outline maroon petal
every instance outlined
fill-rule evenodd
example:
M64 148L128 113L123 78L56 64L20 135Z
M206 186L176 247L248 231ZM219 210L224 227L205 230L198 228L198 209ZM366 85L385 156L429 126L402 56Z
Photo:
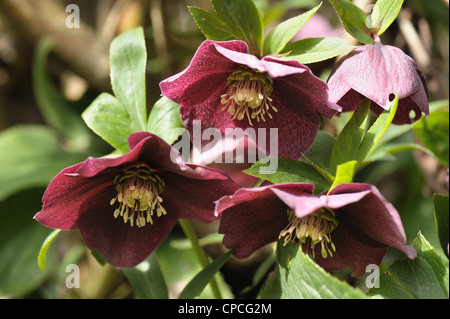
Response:
M236 63L239 63L256 70L267 73L274 81L283 81L278 87L274 87L274 92L279 91L282 87L287 88L284 92L291 91L291 95L296 95L296 98L292 99L289 104L285 105L287 108L296 104L302 104L312 109L316 109L320 114L330 118L340 111L341 107L328 101L328 89L327 84L314 75L308 67L303 65L297 61L284 59L268 56L260 60L254 56L247 54L233 51L218 47L218 51L228 58ZM300 101L303 103L294 103Z
M132 228L129 222L124 223L122 217L114 218L113 214L116 207L110 206L110 199L117 195L114 186L106 189L94 200L84 202L81 208L82 213L78 221L80 231L85 242L89 249L97 251L105 260L113 266L123 268L132 267L138 264L148 257L163 241L173 228L177 220L178 216L176 208L172 208L171 203L164 203L168 214L160 217L153 216L153 225L149 224L139 228L135 224Z
M277 198L275 194L268 188L247 189L249 190L240 189L234 195L221 198L217 203L216 210L217 215L222 215L219 228L219 233L225 234L223 241L225 247L234 249L234 255L239 258L245 258L249 256L258 249L269 243L277 240L279 234L288 223L287 212L287 206Z
M226 58L217 51L216 45L232 50L242 52L248 52L248 48L244 41L234 41L218 42L207 40L200 45L189 66L183 71L161 82L160 86L162 94L180 105L185 93L185 91L194 83L208 76L219 73L226 73L231 74L236 67L235 63Z
M227 85L227 79L231 72L217 72L192 83L185 91L183 96L180 101L180 113L183 125L189 130L192 139L193 133L193 121L198 120L202 122L203 126L217 128L222 130L224 127L228 127L232 128L237 126L233 123L232 116L226 111L222 111L223 107L221 103L221 95L225 94L228 88ZM208 91L208 95L204 93Z
M272 65L284 65L303 70L303 72L298 72L275 79L274 83L281 82L275 90L279 92L280 88L285 88L285 91L290 91L295 92L296 98L290 101L287 107L293 106L295 109L295 105L300 104L314 109L322 116L329 118L331 118L343 109L338 105L329 101L328 94L328 88L327 84L313 74L309 68L296 61L282 59L271 57L265 57L262 59L269 61L273 61ZM298 110L303 110L303 108L299 108Z
M340 222L337 228L332 232L331 236L332 240L336 247L336 252L334 253L332 258L322 258L319 245L315 246L315 261L327 271L333 271L348 268L352 270L352 275L355 277L360 277L365 273L367 265L372 264L379 265L385 255L387 250L387 246L376 241L364 234L359 228L354 226L351 222Z
M335 210L338 215L342 214L363 232L368 236L377 241L383 244L400 250L407 254L409 258L415 258L416 254L415 250L410 247L405 245L406 238L400 217L395 207L382 196L378 189L371 185L364 186L371 189L363 198L356 202L345 205ZM330 192L330 196L336 194L346 194L351 192L353 187L358 187L361 185L347 184L342 184L335 188Z
M306 184L288 183L290 184L279 184L247 189L242 188L238 190L231 196L225 196L216 202L215 214L222 217L219 228L219 233L224 234L223 244L227 247L234 249L234 255L239 258L244 258L249 256L253 252L267 244L277 240L280 233L288 224L287 210L288 206L280 200L273 191L275 189L281 189L299 194L312 191L314 185Z
M369 191L363 183L354 187L358 190L353 193L347 193L330 196L324 195L316 196L312 194L312 192L299 193L291 189L283 188L273 188L274 193L293 210L298 218L302 218L322 208L326 207L331 209L335 209L353 203L357 202L366 195Z
M281 64L279 59L273 58L264 58L260 60L255 56L247 53L235 51L231 49L228 49L220 45L216 45L217 51L225 57L234 63L246 66L254 70L258 70L260 72L267 73L272 79L289 75L294 74L298 74L307 71L307 67L306 67L295 61L293 61L293 65L282 63Z
M170 166L175 168L178 166L170 161L170 156L171 146L169 145L159 137L153 134L144 132L133 133L129 138L129 143L131 151L121 156L117 157L89 158L84 163L77 171L78 174L84 177L92 177L109 168L116 167L124 167L143 162L148 163L152 163L152 168L156 169L161 167Z
M192 139L195 134L194 129L194 121L198 121L201 126L200 132L207 128L217 128L223 135L226 129L242 128L244 130L250 128L279 128L279 141L280 148L278 156L298 159L307 151L314 140L320 124L320 115L332 118L341 108L328 100L327 85L313 74L309 68L297 62L268 56L260 59L255 56L248 54L248 48L243 41L229 41L223 42L205 41L201 45L194 56L189 67L179 74L161 82L161 93L181 105L180 112L183 124L188 130ZM237 69L243 66L266 73L274 80L274 90L271 96L279 112L270 112L274 119L258 123L253 127L245 120L232 119L231 115L226 110L222 112L221 96L228 91L227 78ZM202 147L209 143L202 139ZM290 144L292 140L296 141L295 145ZM268 129L266 133L268 138L270 133Z
M316 137L320 124L320 115L312 108L312 104L308 104L308 99L304 99L295 91L289 89L278 82L272 95L273 103L277 107L278 112L272 114L273 118L263 122L255 123L254 127L256 133L264 133L264 130L259 131L260 128L265 128L267 151L269 149L271 138L274 132L271 128L277 128L278 155L271 149L269 155L295 159L299 159L306 153L313 143Z
M47 227L67 230L78 228L77 222L81 205L86 200L90 201L95 200L104 189L110 186L115 176L115 172L110 172L96 178L87 178L80 176L76 173L79 167L85 164L83 162L65 169L58 174L52 181L47 188L43 196L43 209L33 217Z
M214 179L225 180L228 178L225 173L218 170L210 169L204 167L194 166L185 163L181 155L178 151L156 135L149 133L135 133L130 136L130 145L133 149L128 153L116 158L90 158L82 165L78 168L77 173L84 177L91 177L95 176L109 168L117 167L121 167L125 168L132 165L145 163L156 171L160 171L173 172L194 179ZM113 183L115 175L110 182ZM116 174L119 172L115 170Z
M322 208L330 208L335 212L339 225L331 234L332 240L336 247L336 251L333 258L322 258L319 245L315 249L316 262L329 271L346 268L351 268L355 276L361 276L365 271L366 266L371 263L380 264L388 246L401 250L410 258L414 258L416 254L415 248L405 245L406 239L400 217L394 207L388 202L384 198L374 186L367 184L352 183L354 184L341 184L336 187L327 195L314 196L310 193L300 194L293 194L292 190L274 188L273 192L288 206L295 211L297 217L302 218Z

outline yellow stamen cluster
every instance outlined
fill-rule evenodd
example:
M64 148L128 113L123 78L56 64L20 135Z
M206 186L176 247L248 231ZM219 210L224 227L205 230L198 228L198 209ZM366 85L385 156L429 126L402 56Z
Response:
M237 70L230 75L227 80L228 91L221 96L221 102L224 106L221 111L227 110L233 116L232 119L242 120L247 117L249 124L253 126L252 119L266 121L266 115L272 120L272 116L269 112L270 108L275 112L279 111L272 105L272 100L270 96L273 90L273 81L267 74L248 69L245 70Z
M290 242L294 242L300 245L305 253L315 258L314 248L316 244L320 243L321 247L320 251L323 258L332 257L337 248L331 240L331 232L338 226L338 222L335 218L334 212L328 209L324 208L305 217L301 218L297 218L294 212L289 208L287 214L288 212L289 225L279 234L279 239L284 238L284 245Z
M115 219L120 215L126 224L129 220L131 227L135 222L138 227L144 226L148 223L153 224L152 216L156 213L157 217L168 214L161 204L163 200L159 195L164 189L164 181L146 165L137 165L129 168L124 172L117 175L115 181L117 192L117 196L111 200L110 204L114 205L117 200L120 204L114 212Z

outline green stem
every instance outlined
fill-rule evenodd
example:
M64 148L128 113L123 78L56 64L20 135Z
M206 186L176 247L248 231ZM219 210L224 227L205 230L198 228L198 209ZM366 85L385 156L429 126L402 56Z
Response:
M200 245L196 234L189 220L179 219L179 223L183 230L186 236L190 241L197 257L201 264L203 268L204 268L210 264L208 259L204 251ZM216 281L214 277L210 280L210 284L213 294L216 299L223 299L220 292Z

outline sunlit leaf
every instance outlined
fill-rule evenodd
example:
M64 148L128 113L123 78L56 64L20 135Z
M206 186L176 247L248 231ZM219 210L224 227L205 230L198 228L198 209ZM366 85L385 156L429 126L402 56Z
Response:
M354 176L356 172L358 162L356 161L350 161L345 163L344 163L337 166L336 177L334 182L330 188L330 190L337 186L341 184L352 183L353 181Z
M207 266L192 279L184 289L181 293L179 297L181 299L192 299L198 297L202 292L214 276L220 269L230 257L233 251L228 251L228 252L219 257Z
M288 183L292 182L311 183L315 184L315 192L319 193L328 189L329 185L322 175L321 175L310 165L306 163L294 160L284 158L272 159L277 161L277 167L275 172L271 173L263 173L262 169L267 168L268 164L257 162L244 172L249 175L267 180L273 183Z
M367 25L367 20L368 18L364 11L357 6L349 0L330 0L330 2L333 6L337 13L341 22L346 30L350 34L356 39L365 44L369 44L373 43L373 39L369 35L371 30Z
M413 129L419 139L436 157L442 165L447 166L449 165L449 111L444 109L440 109L433 112L427 117L422 118L413 125Z
M264 288L274 290L271 292L263 292L262 298L275 298L274 291L278 294L277 298L286 299L363 299L368 297L363 292L334 277L319 266L309 257L303 253L299 245L292 243L283 246L283 242L278 242L277 250L278 264L277 272L276 276L272 278L270 284Z
M148 119L147 127L147 131L148 131L157 135L163 139L169 144L171 144L177 140L177 139L185 130L182 124L179 111L180 106L176 103L167 98L168 97L163 96L153 106Z
M199 28L206 38L210 40L219 41L226 41L236 39L232 32L228 24L223 21L214 13L197 7L189 6L189 10Z
M380 35L385 32L387 28L391 25L397 16L403 4L403 0L377 0L374 5L373 10L371 14L371 23L372 23L371 27L375 29L378 35Z
M291 60L295 60L303 64L313 63L333 58L339 55L345 54L357 47L352 45L347 40L340 38L331 38L309 38L296 41L289 44L282 51L289 54L286 58Z
M144 299L168 299L168 290L155 253L133 268L125 269L123 271L139 298Z
M386 298L405 299L449 299L449 263L447 258L438 255L434 249L420 232L413 245L416 249L419 255L414 259L405 259L397 261L388 267L385 274L380 277L379 288L373 288L369 291L374 294L379 294Z
M357 159L359 163L362 163L365 159L375 147L379 141L380 141L390 125L391 125L392 121L395 116L397 110L398 104L398 94L391 103L389 111L385 111L381 114L378 117L368 130L364 136L360 146L358 150Z
M133 132L130 116L124 106L113 96L107 93L102 93L95 99L83 113L82 116L88 127L108 143L117 149L125 153L129 151L129 148L127 139Z
M370 104L370 100L364 99L362 103L357 108L350 119L342 130L337 138L331 153L331 168L333 172L336 172L337 166L349 161L356 160L359 147L360 147L362 139L364 135Z
M147 116L146 105L146 86L145 82L147 55L143 29L140 27L121 34L114 39L111 44L110 50L111 83L116 98L124 107L127 111L131 119L131 128L135 131L144 131L146 127Z
M262 55L263 35L263 25L261 15L252 0L212 0L212 4L219 19L227 24L228 28L235 38L244 41L248 44L250 52L256 55Z
M289 19L279 24L273 29L269 32L264 41L263 55L276 54L281 52L289 41L295 36L302 27L317 11L320 7L322 3L319 4L319 5L308 11L295 17Z

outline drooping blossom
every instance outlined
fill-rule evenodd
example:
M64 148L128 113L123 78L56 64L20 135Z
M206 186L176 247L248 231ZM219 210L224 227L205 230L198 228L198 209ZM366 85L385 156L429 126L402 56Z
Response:
M423 113L429 115L428 91L425 77L419 69L414 60L398 48L379 43L360 46L343 57L336 63L328 81L330 100L342 106L343 112L354 111L364 97L372 101L371 110L378 114L389 109L392 101L398 93L399 99L397 111L393 120L393 124L409 124L419 119Z
M292 242L300 245L303 251L314 259L321 266L328 271L350 268L354 276L359 277L363 275L368 264L375 264L379 265L389 246L403 251L411 259L417 255L413 247L405 245L406 239L401 220L397 211L380 193L374 186L367 184L341 184L332 189L329 194L313 195L314 185L305 183L287 183L285 184L274 184L257 188L238 189L232 196L225 196L217 201L215 213L221 217L219 232L224 234L223 244L228 248L234 249L234 255L239 258L245 258L264 245L279 240L285 244Z
M107 262L116 267L131 267L141 262L154 251L170 232L179 218L210 222L216 219L214 215L214 201L222 196L233 193L238 187L224 172L196 165L184 163L180 154L158 136L144 132L132 134L129 138L130 152L119 157L92 158L61 171L50 183L43 196L43 209L33 217L47 227L67 230L78 229L89 249L96 250Z
M160 86L162 94L180 105L180 112L183 125L189 130L192 139L194 121L201 121L202 129L215 128L224 133L226 129L240 128L246 131L250 128L254 129L257 135L266 133L266 141L270 141L270 128L278 128L278 156L298 159L307 151L315 139L322 116L330 118L340 110L339 106L329 102L327 85L313 74L310 69L299 62L273 56L266 56L261 59L248 53L248 45L240 40L220 42L206 40L201 44L188 67L183 71L161 82ZM274 154L273 150L267 150L267 154ZM259 128L265 128L265 132L260 133Z

